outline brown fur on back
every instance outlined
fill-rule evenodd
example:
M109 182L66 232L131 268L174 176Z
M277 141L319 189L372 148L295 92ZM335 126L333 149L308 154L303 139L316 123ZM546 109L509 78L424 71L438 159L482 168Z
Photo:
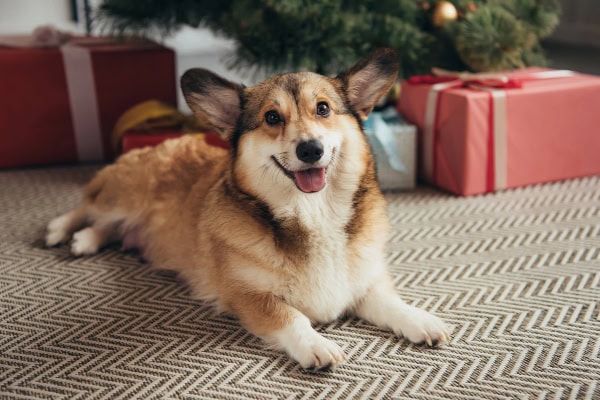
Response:
M122 156L116 163L101 170L85 188L85 201L96 212L116 212L122 214L135 224L144 225L144 236L150 240L147 249L155 264L167 268L180 257L172 252L173 248L188 249L195 247L195 226L189 221L197 221L202 208L203 201L210 188L222 176L229 163L229 155L227 151L207 144L203 139L191 136L180 139L169 140L155 148L147 148L134 150ZM182 258L190 259L191 254L181 254Z

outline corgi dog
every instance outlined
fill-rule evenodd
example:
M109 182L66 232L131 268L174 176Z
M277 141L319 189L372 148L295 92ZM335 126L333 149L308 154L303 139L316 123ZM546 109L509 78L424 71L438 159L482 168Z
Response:
M144 257L157 267L176 271L187 283L198 298L214 303L218 310L235 315L247 330L289 355L305 369L314 371L334 368L348 358L339 346L314 330L313 323L325 323L345 315L354 315L416 343L434 346L450 340L448 328L438 317L404 302L397 293L385 263L385 246L390 227L384 198L376 180L375 162L361 124L396 80L399 66L396 52L386 49L375 51L333 79L306 71L275 76L253 87L239 86L205 69L191 69L181 77L181 86L187 102L197 118L211 125L231 145L229 150L209 146L196 136L169 140L156 147L133 150L98 172L85 189L83 205L49 222L46 240L48 247L69 241L72 234L71 250L74 255L96 254L106 243L121 240L125 246L142 248Z

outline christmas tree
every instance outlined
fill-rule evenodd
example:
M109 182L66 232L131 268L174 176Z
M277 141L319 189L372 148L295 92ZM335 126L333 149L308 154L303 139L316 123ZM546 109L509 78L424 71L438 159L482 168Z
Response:
M165 35L172 33L185 24L195 27L208 27L217 34L234 40L237 46L231 68L261 69L267 72L305 69L327 74L351 64L368 52L378 47L393 47L399 51L402 77L427 73L434 67L456 70L491 71L511 69L534 65L544 65L545 61L539 39L551 33L558 23L559 11L558 0L324 0L318 1L296 0L259 0L255 1L235 0L104 0L99 8L98 21L114 33L124 34Z

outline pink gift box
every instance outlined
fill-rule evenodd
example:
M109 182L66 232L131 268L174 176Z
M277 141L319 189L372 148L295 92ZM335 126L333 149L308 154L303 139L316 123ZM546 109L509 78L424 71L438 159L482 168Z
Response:
M405 119L419 128L419 176L432 184L456 194L466 196L539 183L600 174L600 77L579 74L555 78L536 78L536 74L550 70L531 68L502 74L519 83L518 87L492 89L481 86L480 80L471 85L447 88L432 95L433 82L402 82L402 93L398 109ZM435 116L426 116L428 107L435 109Z

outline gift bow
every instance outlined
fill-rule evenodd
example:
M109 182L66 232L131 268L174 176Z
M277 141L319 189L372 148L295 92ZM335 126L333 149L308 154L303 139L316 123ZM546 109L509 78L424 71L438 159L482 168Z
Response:
M507 150L506 139L507 135L506 112L506 94L505 89L521 89L524 82L573 76L575 72L567 70L555 70L506 75L501 73L476 73L449 71L433 67L433 75L414 76L408 79L408 84L427 84L432 85L427 98L423 131L423 153L424 175L428 181L433 182L436 175L436 167L434 154L435 148L435 132L441 91L463 87L490 93L490 103L488 123L489 148L487 191L501 190L507 187Z

